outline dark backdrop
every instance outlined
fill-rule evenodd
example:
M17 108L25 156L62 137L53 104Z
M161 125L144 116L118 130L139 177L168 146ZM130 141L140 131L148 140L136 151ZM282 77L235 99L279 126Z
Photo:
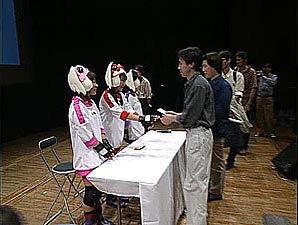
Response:
M21 60L21 67L0 66L1 96L1 132L2 140L6 141L35 132L68 125L67 114L70 101L70 94L67 82L67 74L71 65L81 64L96 72L99 85L99 95L106 87L104 81L105 70L110 61L118 62L125 66L127 71L136 64L144 64L146 75L151 82L154 96L153 100L154 106L169 109L179 110L184 80L180 76L177 70L177 61L176 54L179 49L190 46L199 46L204 52L219 51L227 49L234 53L238 50L246 50L249 54L249 63L258 70L265 61L272 61L276 68L275 72L280 76L276 90L276 111L283 109L292 109L296 111L296 79L297 67L296 14L297 10L295 1L273 1L265 0L235 1L198 1L194 3L183 1L176 5L167 0L157 4L153 1L140 1L136 4L111 2L106 4L101 1L65 1L61 0L43 1L15 0ZM99 96L94 99L99 100Z

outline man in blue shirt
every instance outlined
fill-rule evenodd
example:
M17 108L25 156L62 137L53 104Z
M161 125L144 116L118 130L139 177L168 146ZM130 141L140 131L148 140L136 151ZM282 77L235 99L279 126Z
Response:
M273 100L274 86L276 85L278 76L272 73L271 74L272 68L272 63L265 63L260 74L258 78L258 85L256 103L256 115L258 131L255 135L256 137L261 136L265 136L270 135L268 136L272 138L276 138L275 130L274 109L274 98Z
M213 134L214 139L212 156L211 167L211 173L210 178L208 200L210 201L219 200L223 199L223 193L225 181L225 171L224 148L224 139L227 134L229 122L228 118L230 111L230 105L232 97L232 88L230 84L222 77L222 60L220 56L217 52L211 52L203 56L202 67L204 74L204 76L208 79L213 90L215 105L215 124L211 127Z

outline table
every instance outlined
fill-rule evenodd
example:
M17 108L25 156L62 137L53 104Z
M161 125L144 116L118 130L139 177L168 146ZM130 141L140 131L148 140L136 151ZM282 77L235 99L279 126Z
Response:
M115 159L107 161L90 173L87 177L94 186L103 192L120 196L131 196L140 198L141 214L141 221L143 225L172 225L176 224L184 208L182 188L183 180L185 176L185 159L184 146L186 135L186 131L178 131L164 132L151 130L129 145L116 155ZM145 145L144 149L138 150L133 149ZM121 214L118 220L118 224L121 224Z

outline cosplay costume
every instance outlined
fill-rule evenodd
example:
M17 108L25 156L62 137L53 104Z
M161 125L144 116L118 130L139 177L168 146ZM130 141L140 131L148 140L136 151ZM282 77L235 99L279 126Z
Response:
M127 79L126 83L127 85L130 89L125 92L125 96L129 104L131 105L132 109L141 115L143 115L142 107L137 95L136 96L135 88L133 80L132 70L130 70L127 74ZM129 141L133 141L137 139L145 133L145 129L143 125L140 122L136 121L129 120L126 124L128 131L128 139Z
M83 101L80 97L76 96L72 98L72 102L69 108L69 120L70 132L73 150L73 163L74 169L79 170L86 170L96 168L106 159L100 155L92 148L98 141L102 142L101 132L103 129L103 127L99 111L94 101Z
M120 84L120 80L119 75L123 73L126 75L126 73L122 66L118 64L117 65L111 62L108 67L106 73L105 79L108 86L108 89L105 90L102 95L99 102L100 113L102 118L104 128L106 132L106 136L108 140L115 149L120 149L124 136L124 132L125 122L127 118L130 113L134 114L139 115L138 113L134 111L122 92L112 93L112 87L118 87Z
M103 121L103 125L106 132L106 136L108 140L114 148L120 148L123 140L124 134L125 121L130 112L134 112L132 108L127 101L123 93L120 92L116 94L116 100L112 95L109 88L103 93L99 103L100 113Z
M87 96L87 92L92 90L95 85L88 77L89 70L82 66L79 65L71 67L68 76L68 82L72 91L76 92L79 96L74 96L70 105L68 114L70 131L71 143L73 151L73 165L77 175L81 176L84 182L88 182L86 176L94 169L101 165L106 160L105 156L99 154L99 148L102 144L103 140L102 139L101 133L104 133L102 122L99 111L95 103L92 99L86 100L82 99L81 97ZM114 223L104 218L102 214L102 209L100 200L103 193L96 188L97 187L85 185L83 204L94 209L90 211L84 211L85 225L115 225Z
M70 105L68 114L71 139L72 146L73 150L73 163L74 169L79 170L88 170L93 169L99 166L105 159L97 153L93 148L97 142L102 141L101 131L103 131L103 127L99 111L94 101L93 100L85 101L78 96L74 96ZM76 92L86 95L86 91L90 91L93 85L91 80L87 76L89 70L80 66L71 67L68 78L71 89ZM78 74L77 68L83 68L83 72Z
M127 118L130 113L138 115L138 113L134 111L130 105L127 101L123 93L120 91L115 92L114 88L119 87L121 83L119 75L123 74L127 75L122 65L111 62L108 66L106 71L105 80L108 87L103 93L100 99L99 104L100 113L103 123L104 128L106 132L106 137L114 149L114 154L117 154L121 149L122 142L124 138L125 122ZM117 207L117 202L115 196L109 194L106 197L106 203L113 207ZM121 208L126 207L126 203L129 201L121 196L121 200L120 204Z

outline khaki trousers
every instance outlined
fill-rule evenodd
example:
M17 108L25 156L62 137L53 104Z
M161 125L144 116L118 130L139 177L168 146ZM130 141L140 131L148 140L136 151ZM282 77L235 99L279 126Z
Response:
M187 211L186 218L187 216L187 225L207 225L207 208L208 188L210 176L211 161L213 141L213 137L211 129L209 129L202 127L187 129L185 150L186 152L186 176L183 185L183 191L185 199L185 203Z
M260 131L261 132L265 132L263 133L270 134L275 133L275 128L274 109L274 102L273 97L263 97L257 96L256 101L256 118L257 126Z
M209 193L216 195L223 195L223 193L225 182L225 169L224 148L224 138L219 138L214 136L214 140L212 156L211 167L211 171L209 187Z

